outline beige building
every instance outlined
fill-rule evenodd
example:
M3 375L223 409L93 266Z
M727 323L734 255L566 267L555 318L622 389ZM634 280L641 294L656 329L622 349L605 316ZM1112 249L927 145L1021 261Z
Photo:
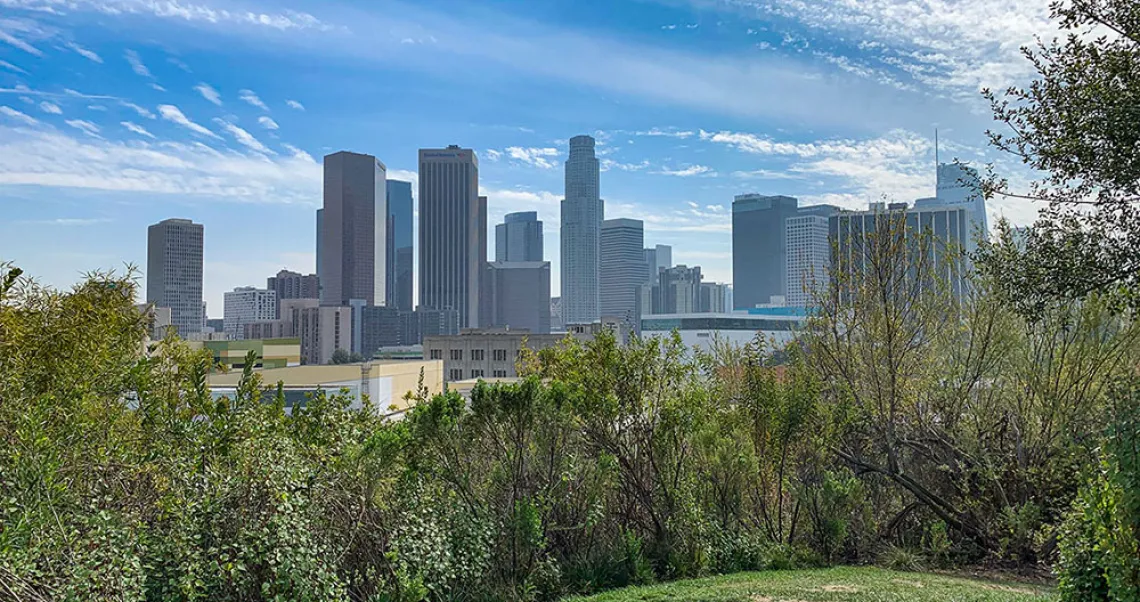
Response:
M406 394L416 392L422 370L424 384L430 396L443 392L443 363L439 361L411 361L394 360L338 365L309 365L257 370L265 387L274 388L278 382L282 383L288 410L304 403L307 398L318 390L323 390L327 393L338 393L345 389L354 409L368 408L382 415L394 417L401 415L410 407L410 402L404 399ZM240 370L210 375L209 384L214 397L232 395L241 377ZM275 393L271 390L266 395L269 400Z
M300 340L302 362L309 365L328 364L337 349L353 350L352 307L341 307L321 306L318 299L288 299L280 303L281 319L251 322L244 325L242 334L248 339L295 338Z
M555 346L569 336L583 340L593 338L592 329L585 328L571 334L533 334L526 330L514 329L464 329L459 335L424 337L423 347L425 359L443 361L444 380L449 383L471 379L497 379L517 377L516 363L524 346L532 350L539 350Z

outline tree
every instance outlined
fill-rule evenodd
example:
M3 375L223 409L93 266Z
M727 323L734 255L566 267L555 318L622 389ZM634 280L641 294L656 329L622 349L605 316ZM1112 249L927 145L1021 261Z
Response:
M1140 57L1140 4L1132 0L1065 0L1051 4L1052 16L1067 33L1065 38L1022 50L1039 76L1026 88L1012 87L1002 92L984 91L996 118L1011 131L989 131L990 144L1017 157L1024 164L1045 174L1024 193L1014 193L1005 180L990 177L985 193L1029 199L1049 204L1020 245L1005 224L1000 229L999 243L982 245L979 264L999 278L1003 294L1027 315L1043 309L1052 299L1080 299L1093 292L1109 293L1118 307L1140 308Z
M334 352L329 363L334 365L338 365L363 362L366 359L360 354L354 352L350 354L347 350L338 348Z

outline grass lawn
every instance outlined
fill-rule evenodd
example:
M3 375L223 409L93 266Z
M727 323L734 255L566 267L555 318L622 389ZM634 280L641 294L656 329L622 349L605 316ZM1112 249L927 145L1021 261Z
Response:
M985 581L923 573L896 572L875 568L853 567L839 567L827 569L744 573L657 585L616 590L594 596L567 599L577 602L691 601L724 602L998 602L1056 601L1058 597L1047 588L1017 583Z

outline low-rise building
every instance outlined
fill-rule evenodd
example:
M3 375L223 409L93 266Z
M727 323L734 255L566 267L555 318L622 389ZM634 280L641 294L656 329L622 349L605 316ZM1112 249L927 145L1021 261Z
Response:
M423 348L426 360L443 361L444 378L446 382L483 378L508 378L517 377L516 364L524 347L533 350L539 350L555 346L568 335L564 334L538 334L516 329L464 329L458 335L424 337ZM580 338L593 335L569 335Z
M371 361L357 364L298 366L257 370L268 390L263 399L271 402L276 394L274 388L279 382L285 397L286 410L291 412L294 407L302 406L312 395L322 390L328 394L344 393L348 396L354 409L368 409L382 415L394 418L401 416L414 402L404 398L409 394L415 395L421 382L430 396L443 392L442 361ZM241 377L241 371L209 375L208 381L214 397L233 396Z
M278 339L240 340L210 340L188 341L187 344L194 349L209 349L213 355L215 365L219 365L228 370L243 370L249 352L254 352L256 360L253 368L282 368L290 366L299 366L301 362L301 344L298 338L276 338Z
M641 323L643 337L657 336L668 337L675 329L680 335L683 343L689 347L698 347L708 351L715 339L739 345L743 345L753 341L758 333L762 333L770 346L776 348L781 347L792 341L807 319L807 315L803 308L787 307L771 307L767 308L755 308L740 312L713 314L706 313L655 315L643 317Z

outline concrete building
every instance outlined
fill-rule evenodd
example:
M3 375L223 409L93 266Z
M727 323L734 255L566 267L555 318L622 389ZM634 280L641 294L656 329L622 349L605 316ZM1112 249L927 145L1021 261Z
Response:
M232 340L242 339L245 334L245 325L249 323L275 320L278 316L277 298L275 290L266 290L253 287L239 287L232 291L224 293L224 307L223 330Z
M512 213L505 215L503 223L496 225L496 239L495 262L543 262L543 223L537 219L537 212L529 211Z
M754 308L746 312L655 315L642 317L641 330L643 337L657 336L668 337L675 329L680 335L683 343L688 347L696 347L708 351L716 340L742 345L752 342L758 334L762 335L770 349L782 347L793 340L806 321L806 313L800 308Z
M656 247L644 249L644 256L648 272L648 280L649 284L658 284L658 270L672 267L672 250L671 246L665 245L656 245Z
M396 420L414 403L404 399L406 394L417 392L421 375L429 397L443 392L442 361L409 360L373 361L362 363L339 365L306 365L290 367L261 369L257 371L266 385L273 388L281 382L285 400L286 411L291 412L293 408L302 406L315 395L322 391L327 395L340 394L346 388L351 407L360 410L365 409ZM240 370L227 373L213 374L207 378L213 397L233 396L241 376ZM272 402L277 394L272 388L262 397L265 401Z
M636 326L640 311L639 296L640 286L645 283L648 270L645 263L644 229L642 220L622 219L603 220L600 231L599 304L600 315L615 316L623 319Z
M659 281L657 285L644 284L641 289L642 316L658 314L681 314L698 313L702 311L701 294L703 277L699 266L688 267L682 264L670 268L659 270Z
M729 288L727 284L717 283L709 283L705 282L700 284L700 302L699 311L702 313L729 313L733 309L728 305L729 297Z
M385 267L387 263L387 208L386 167L372 155L342 151L324 157L323 204L319 277L321 289L321 304L332 306L346 306L353 299L363 300L367 305L383 304L387 298Z
M388 233L387 242L387 282L388 295L386 306L408 311L413 309L413 244L414 224L412 186L410 182L395 180L387 180Z
M563 323L581 323L592 322L599 319L599 261L601 224L604 218L604 203L600 196L600 176L599 163L595 155L595 141L591 136L579 135L569 141L569 157L565 164L565 198L561 201L560 229L561 258L560 277Z
M244 325L243 340L254 340L277 339L288 338L292 337L292 324L291 320L276 319L276 320L261 321L248 323Z
M479 322L487 328L509 328L513 330L524 329L536 334L547 334L551 332L550 301L550 286L551 271L549 262L539 261L524 262L488 262L483 282L484 288L484 314Z
M267 278L267 284L266 289L274 291L278 302L288 299L319 299L320 292L319 277L315 274L304 275L300 273L282 269L274 276ZM279 313L275 318L280 317Z
M486 258L486 198L478 196L478 162L474 151L453 145L443 149L420 149L419 157L419 306L427 309L459 311L462 326L478 324L480 291L479 284Z
M795 307L812 307L816 295L823 292L828 282L831 263L831 243L829 237L828 217L818 215L798 215L785 219L785 234L787 250L786 265L786 304Z
M351 352L353 345L352 335L353 323L351 307L321 306L317 300L305 299L284 300L281 305L281 322L289 324L278 326L267 326L263 321L257 326L250 326L246 333L253 334L253 329L258 329L256 334L280 334L300 339L302 362L306 364L324 364L330 362L334 352L339 349Z
M301 349L300 340L295 338L276 338L274 339L207 341L188 341L188 346L192 349L207 349L213 354L213 364L223 366L228 370L239 372L244 369L247 356L252 351L256 356L254 368L283 368L289 366L299 366L301 362Z
M317 209L316 214L316 250L315 248L316 273L318 277L318 283L320 277L322 262L323 230L323 209Z
M361 314L361 341L357 351L365 357L374 357L378 350L396 347L409 347L420 345L425 332L430 336L459 334L459 316L457 310L442 310L418 309L414 311L401 310L393 307L365 307L358 310Z
M444 365L444 381L450 382L473 378L507 378L517 376L516 363L524 346L533 350L539 350L555 346L568 335L562 334L537 334L515 329L465 329L455 336L425 337L423 344L425 359L430 360L441 360Z
M202 330L205 320L203 300L203 257L204 227L186 219L167 219L148 227L146 302L157 307L171 308L171 324L183 338Z
M796 198L785 196L767 196L755 194L736 195L732 206L733 274L733 291L734 303L737 308L749 308L771 303L771 297L787 297L787 269L786 218L804 215L830 216L839 210L831 205L817 205L800 208Z
M857 277L865 268L867 255L873 250L874 240L881 240L879 233L902 229L907 252L919 256L929 254L924 261L929 265L931 275L940 279L954 296L962 295L968 285L967 275L971 267L969 252L974 249L975 240L972 236L972 208L967 205L943 205L908 207L906 203L872 203L867 211L846 211L829 217L829 236L833 243L832 264L836 272Z

